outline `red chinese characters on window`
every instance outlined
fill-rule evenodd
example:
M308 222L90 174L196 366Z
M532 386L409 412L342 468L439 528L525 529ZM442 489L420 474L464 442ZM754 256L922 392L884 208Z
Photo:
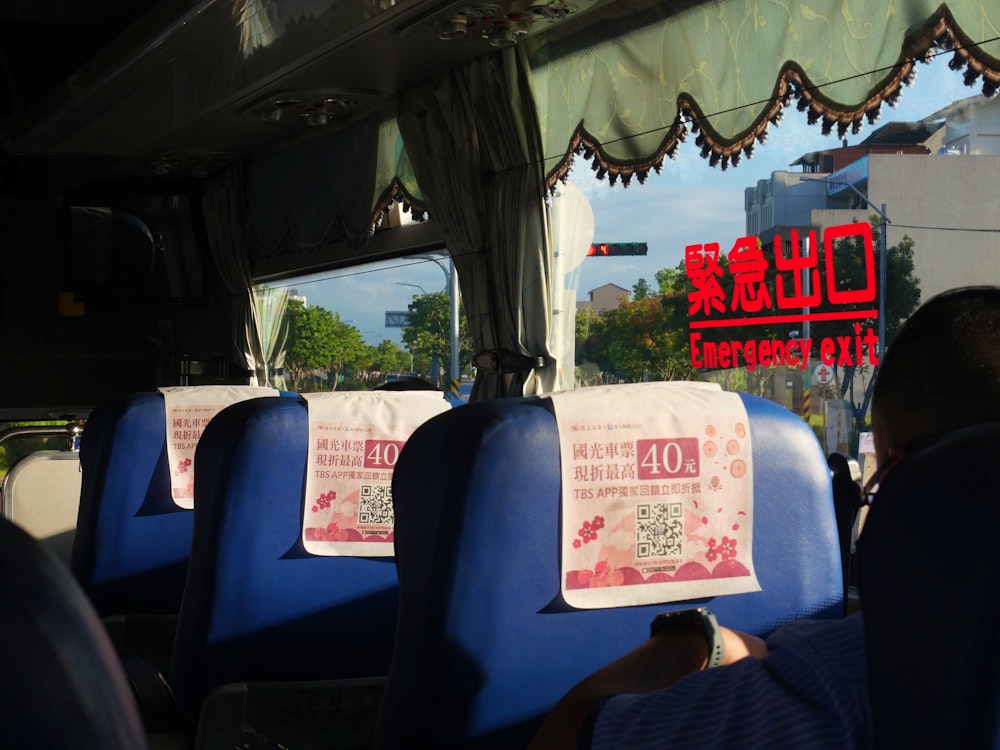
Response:
M830 304L843 304L869 302L875 299L876 293L874 266L874 258L873 235L871 226L866 221L852 224L832 227L825 230L823 240L826 259L827 294ZM833 265L833 244L835 240L860 235L863 240L864 263L866 280L866 285L863 289L845 290L837 289L835 271Z
M805 308L819 305L821 301L821 292L818 260L819 256L815 232L809 232L807 241L804 245L800 244L797 229L790 232L790 256L786 259L780 235L775 236L774 244L775 266L779 272L776 277L776 291L777 305L779 309ZM786 288L786 281L790 281L791 291Z
M755 313L772 306L771 294L766 284L765 273L769 266L757 237L749 236L737 239L728 255L730 272L733 276L734 284L732 310L741 310L748 313Z
M689 308L688 315L694 315L699 309L706 315L710 315L713 309L719 312L725 312L725 294L720 283L723 271L719 261L719 243L710 243L703 245L688 245L685 249L685 271L695 290L688 294Z
M774 297L768 283L771 279L769 259L758 238L750 236L737 239L727 255L728 265L720 263L720 249L717 243L688 245L685 249L685 271L693 288L688 295L688 316L710 316L730 310L753 314L768 310L802 309L820 306L825 298L832 306L869 302L876 298L873 237L871 226L864 221L851 224L829 227L823 233L825 284L821 283L819 248L814 231L809 233L807 242L801 242L797 230L791 230L787 258L782 238L776 234L774 241ZM835 241L860 236L863 241L865 284L863 288L839 289L833 249ZM727 272L732 276L732 298L728 300L722 281Z

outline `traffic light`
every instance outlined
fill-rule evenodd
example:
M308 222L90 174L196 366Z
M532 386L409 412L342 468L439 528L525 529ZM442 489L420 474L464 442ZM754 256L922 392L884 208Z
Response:
M647 253L647 243L643 242L620 242L618 243L606 243L592 244L587 254L589 256L633 256L640 255L645 256Z

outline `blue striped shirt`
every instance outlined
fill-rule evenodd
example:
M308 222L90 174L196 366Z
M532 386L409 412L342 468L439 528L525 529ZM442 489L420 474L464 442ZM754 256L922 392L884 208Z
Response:
M597 715L592 738L592 750L658 750L681 748L733 750L775 750L781 748L860 748L873 746L863 623L860 613L835 621L804 620L788 624L767 638L768 654L761 660L746 658L732 665L694 673L663 690L641 695L619 695L608 700Z

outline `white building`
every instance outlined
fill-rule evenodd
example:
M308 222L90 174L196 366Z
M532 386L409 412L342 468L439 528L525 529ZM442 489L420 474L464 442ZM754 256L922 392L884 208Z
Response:
M791 166L802 165L802 172L779 171L745 191L746 234L757 235L768 245L777 232L787 239L789 229L822 231L826 227L863 220L873 213L851 188L807 180L818 178L850 184L880 208L883 204L890 223L887 234L888 246L896 245L906 234L913 239L915 272L925 299L954 286L1000 282L1000 267L998 250L1000 219L995 212L996 196L1000 194L1000 97L990 100L977 96L956 102L917 123L889 123L858 145L804 155Z

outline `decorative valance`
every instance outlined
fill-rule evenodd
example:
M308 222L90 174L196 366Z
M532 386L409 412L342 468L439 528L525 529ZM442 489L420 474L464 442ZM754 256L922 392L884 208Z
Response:
M376 113L343 129L295 143L272 152L257 155L246 166L246 179L248 240L252 257L257 260L312 252L325 245L342 242L361 249L381 223L394 201L422 206L422 198L400 136L394 109Z
M993 0L958 0L941 5L931 0L817 0L807 3L748 3L739 1L704 3L676 13L677 3L667 0L637 15L610 17L572 36L552 41L528 40L530 63L545 140L546 168L550 183L565 176L575 155L584 155L600 177L644 180L650 170L658 170L690 132L712 166L736 164L766 138L768 126L779 122L784 108L794 104L827 133L836 128L841 136L877 119L883 103L894 104L903 84L913 81L915 64L942 50L952 52L951 68L965 71L966 84L981 82L983 93L991 97L1000 85L1000 5Z
M780 121L784 108L794 105L828 133L848 134L877 119L884 103L892 105L915 75L917 64L941 52L950 55L949 65L990 97L1000 88L1000 4L994 0L954 0L942 5L933 0L813 0L807 3L748 3L743 0L682 3L665 0L635 13L633 4L611 3L588 13L585 29L563 28L552 36L523 39L542 134L546 178L550 187L566 175L577 154L590 161L597 176L628 184L634 176L641 182L689 136L712 166L736 165L766 139L769 126ZM307 251L341 239L360 248L378 227L394 200L426 209L392 110L381 111L343 130L256 157L247 167L251 245L256 258ZM289 172L310 189L287 193Z

